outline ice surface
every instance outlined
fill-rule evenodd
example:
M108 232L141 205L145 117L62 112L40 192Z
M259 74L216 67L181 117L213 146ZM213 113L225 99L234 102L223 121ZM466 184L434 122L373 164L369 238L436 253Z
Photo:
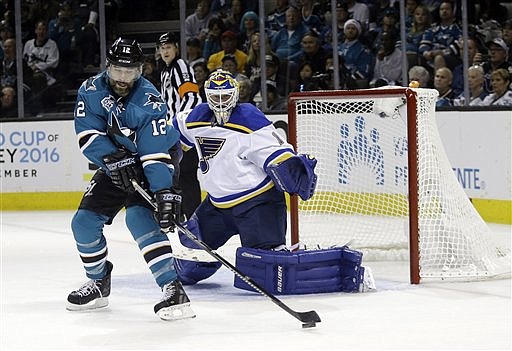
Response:
M378 292L354 294L340 293L278 297L295 311L316 310L322 319L315 328L303 329L301 323L263 296L233 288L233 273L223 267L208 280L186 289L197 317L193 319L170 322L161 321L153 312L153 306L159 299L161 294L128 231L122 214L105 231L109 245L109 258L114 264L110 305L106 310L91 312L69 312L64 309L67 294L86 281L70 229L73 211L42 211L38 212L2 212L1 220L1 350L80 350L225 350L283 350L438 349L480 350L511 349L511 278L476 282L430 282L416 286L408 284L408 262L372 262L368 264L374 271ZM510 249L511 226L492 225L497 240ZM233 240L217 252L232 262L238 241Z

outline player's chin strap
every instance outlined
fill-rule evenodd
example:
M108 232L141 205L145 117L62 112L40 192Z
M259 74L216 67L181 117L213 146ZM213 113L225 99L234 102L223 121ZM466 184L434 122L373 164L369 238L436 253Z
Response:
M302 322L302 328L308 328L315 327L317 322L322 322L316 311L298 312L293 310L272 294L268 292L251 278L245 275L229 262L213 250L206 244L200 240L188 229L179 223L175 223L176 227L191 240L196 244L201 247L211 256L221 263L243 281L259 293L268 298L282 309L284 310L294 317ZM153 201L151 197L136 181L132 180L133 187L144 199L156 209L156 205Z

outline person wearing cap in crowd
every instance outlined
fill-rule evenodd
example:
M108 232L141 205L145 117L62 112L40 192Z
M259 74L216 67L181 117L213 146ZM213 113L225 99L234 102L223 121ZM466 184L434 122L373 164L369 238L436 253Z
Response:
M369 9L369 26L368 30L371 31L375 30L377 27L381 26L384 16L391 12L398 13L399 12L397 7L399 2L394 2L392 5L390 0L377 0L372 2L374 3L368 5Z
M349 89L353 89L357 87L362 88L367 88L370 76L371 66L373 58L367 47L358 39L362 29L361 25L356 19L349 19L344 26L345 41L338 46L338 52L340 56L340 63L342 70L344 80L342 83Z
M325 71L326 52L322 47L319 37L317 33L313 31L309 31L303 36L301 41L302 49L302 55L300 56L298 61L300 66L305 62L309 62L313 71L313 74L324 73Z
M289 92L293 90L296 85L297 77L298 73L292 77L288 77L286 72L281 69L281 64L279 59L277 55L272 53L265 55L266 69L266 74L267 82L273 82L277 89L279 96L283 97L287 97Z
M337 41L338 45L344 42L344 24L350 17L347 4L342 0L338 0L336 4L336 9L335 18L337 25ZM326 52L332 52L332 25L326 25L320 34L319 38L322 44L322 46Z
M165 66L161 73L161 95L168 107L167 118L169 121L179 112L192 109L202 102L198 86L196 82L193 69L180 57L179 44L179 37L174 33L168 32L163 34L158 38L157 47L162 60L165 62ZM180 163L179 182L179 187L183 192L182 210L187 218L191 216L201 201L201 192L199 182L197 178L198 159L195 152L185 152Z
M509 49L507 45L502 38L496 38L486 43L487 49L488 47L489 59L481 64L484 71L485 84L485 88L488 93L491 93L493 90L491 83L491 73L497 69L502 68L506 70L510 73L512 72L512 67L508 60Z
M292 91L296 84L296 79L289 83L286 73L282 73L280 67L280 63L279 59L276 54L271 52L265 55L266 81L267 85L272 84L277 90L277 94L280 96L286 96L291 91ZM261 89L261 80L259 80L257 85L254 81L252 84L252 89L254 100L258 104L260 104L262 100Z
M207 63L209 71L213 71L217 69L222 67L222 59L225 55L230 54L234 55L236 59L237 63L237 68L238 72L243 73L245 65L247 61L247 54L237 48L237 36L234 32L227 30L221 34L221 42L222 50L215 53L210 56Z
M363 43L367 43L368 46L374 56L382 49L382 43L383 39L382 36L384 32L391 34L396 38L398 38L400 34L398 30L398 26L397 24L399 19L398 12L394 8L390 7L385 10L382 15L381 20L373 30L368 31L364 34L364 38L359 37Z

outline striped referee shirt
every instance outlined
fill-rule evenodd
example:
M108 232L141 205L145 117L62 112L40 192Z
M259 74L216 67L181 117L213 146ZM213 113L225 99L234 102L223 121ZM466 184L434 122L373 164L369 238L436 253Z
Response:
M193 108L202 102L197 83L192 69L182 58L175 58L170 64L165 67L161 73L161 93L162 97L166 103L168 108L167 118L172 119L178 112Z

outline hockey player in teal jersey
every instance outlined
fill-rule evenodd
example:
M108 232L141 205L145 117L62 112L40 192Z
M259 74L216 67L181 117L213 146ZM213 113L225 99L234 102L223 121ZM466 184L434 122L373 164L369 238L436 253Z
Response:
M79 89L74 114L75 128L81 153L99 168L93 177L72 220L71 225L77 248L87 276L90 280L78 289L69 294L67 308L72 311L93 309L107 306L110 292L112 264L108 259L107 241L103 233L103 225L110 224L115 216L122 208L126 208L126 224L131 233L163 294L162 300L154 306L154 311L161 319L168 320L194 317L189 300L177 277L170 243L163 230L173 229L174 221L180 217L181 196L172 193L173 175L179 165L178 133L166 123L167 108L159 93L150 82L141 76L144 57L140 45L134 40L118 38L107 53L107 67L105 71L86 80ZM156 211L133 189L131 180L136 180L153 194L157 207Z
M238 234L243 247L272 250L285 248L286 239L287 213L284 192L298 195L305 200L312 196L315 188L316 178L314 171L316 160L306 155L297 155L292 146L280 137L270 120L257 108L250 103L238 103L238 83L229 72L218 70L211 74L205 85L207 103L202 103L191 110L180 113L173 119L173 125L180 133L182 148L196 148L199 157L200 181L208 195L185 225L201 240L213 249L217 249L223 245L233 236ZM185 284L193 284L210 276L221 266L217 263L205 263L176 259L176 266L180 280ZM180 239L185 246L196 247L185 236L180 234Z

